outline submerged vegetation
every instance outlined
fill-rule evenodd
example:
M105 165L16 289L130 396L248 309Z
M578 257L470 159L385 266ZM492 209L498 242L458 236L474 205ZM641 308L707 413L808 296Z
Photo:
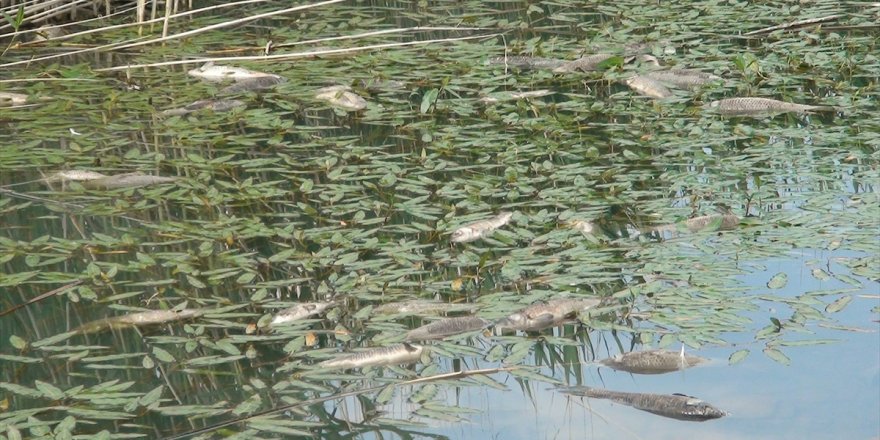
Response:
M657 348L718 349L735 366L756 351L785 366L791 349L835 343L817 332L873 331L869 323L838 320L847 307L880 312L875 292L880 280L880 121L875 117L880 80L876 6L817 1L815 10L784 2L507 2L323 2L293 6L281 1L222 2L192 10L170 1L131 11L111 1L84 20L63 24L32 9L3 6L0 111L0 436L142 438L185 436L342 437L349 433L439 438L443 424L467 419L476 411L450 397L467 388L498 390L533 401L535 390L555 386L574 394L641 406L669 403L653 412L686 421L719 418L726 412L686 395L625 393L602 389L585 374L601 360L620 371L688 374L706 358ZM779 260L798 265L807 281L779 272L755 287L743 281ZM830 256L799 258L806 251Z

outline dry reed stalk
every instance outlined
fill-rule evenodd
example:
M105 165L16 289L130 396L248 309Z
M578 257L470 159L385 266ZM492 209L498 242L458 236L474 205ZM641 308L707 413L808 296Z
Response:
M137 68L143 68L167 66L186 64L199 64L209 62L246 61L283 60L312 57L322 55L339 54L387 48L413 46L438 43L469 40L494 37L500 34L487 34L474 36L416 41L408 42L379 44L359 47L327 50L287 54L207 58L201 58L197 60L182 60L156 63L133 65L119 66L107 68L95 69L94 72L106 72L123 70Z
M53 59L66 56L85 53L98 52L105 50L117 50L126 49L148 45L186 37L206 32L212 30L236 25L260 19L274 16L343 2L345 0L327 0L322 2L306 5L297 6L293 7L245 17L240 19L215 24L192 30L183 32L165 37L146 40L138 38L118 43L113 43L85 49L64 53L40 57L3 64L0 67L8 67Z

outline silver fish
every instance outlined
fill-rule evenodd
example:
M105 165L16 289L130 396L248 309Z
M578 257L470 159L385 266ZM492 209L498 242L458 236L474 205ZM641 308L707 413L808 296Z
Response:
M74 330L84 334L96 332L112 328L120 328L161 324L176 321L188 319L200 316L208 311L204 309L185 309L181 310L158 310L134 313L88 322Z
M837 109L832 106L819 106L799 104L781 101L765 98L729 98L711 102L707 105L709 109L714 110L721 114L726 115L754 116L788 112L807 113L818 111L836 111Z
M457 311L474 311L479 307L475 304L463 303L449 303L430 300L410 300L383 304L375 307L372 311L375 314L394 314L417 315L443 313Z
M212 82L221 82L227 80L239 81L261 77L273 77L280 78L279 76L272 74L250 70L242 68L219 65L217 65L212 62L208 62L202 66L188 71L188 75Z
M510 212L501 212L493 218L472 223L459 228L454 231L451 237L451 241L455 243L460 243L473 241L491 235L497 229L507 224L514 214Z
M613 369L636 374L661 374L681 370L707 362L708 359L680 352L658 349L618 354L610 358L600 360L599 363Z
M451 336L483 329L490 325L490 322L481 318L470 316L465 317L460 317L448 318L424 325L408 332L404 340L411 341L441 339Z
M215 112L222 112L246 106L245 102L238 100L230 100L226 99L214 100L209 99L207 100L198 100L184 107L166 110L162 112L162 116L179 116L205 109L209 109Z
M0 107L16 106L20 105L24 105L28 100L28 95L21 94L17 93L7 92L0 92Z
M658 233L687 231L691 233L696 233L708 228L711 230L732 230L736 229L740 222L740 218L733 214L711 214L688 219L678 223L658 226L650 230Z
M497 103L503 101L525 99L547 96L553 94L554 92L550 90L543 89L539 90L518 92L507 92L495 93L481 98L480 101L484 103Z
M94 180L107 177L106 175L97 172L84 170L66 170L64 171L60 171L50 176L45 179L46 182L67 181L73 181L78 182Z
M658 81L645 76L635 75L624 80L624 83L633 90L644 96L656 98L666 98L672 96L672 92L668 88Z
M97 179L89 180L80 182L84 188L99 189L108 189L131 188L140 187L158 184L174 182L179 178L175 177L169 177L148 175L137 172L102 177Z
M643 76L680 89L691 89L711 83L724 80L722 78L712 74L702 72L697 70L685 69L674 69L670 70L662 70L654 71L644 74Z
M276 313L270 323L270 326L275 326L308 318L322 313L329 308L337 304L335 301L330 301L326 302L313 302L299 303Z
M219 91L220 94L231 94L270 89L286 81L286 79L279 76L272 75L270 76L261 76L238 81L224 88Z
M319 89L316 92L315 98L329 102L332 105L348 111L358 111L366 108L367 104L366 100L352 91L350 87L346 86L330 86Z
M542 69L544 70L555 69L568 63L563 60L539 57L525 56L508 56L506 57L496 57L488 59L488 64L493 65L503 65L509 67L514 67L522 70L533 69Z
M680 394L665 395L659 394L635 393L620 392L581 386L558 388L561 393L593 398L605 399L665 417L686 421L703 421L720 418L728 414L727 413L697 398Z
M595 224L589 221L585 220L575 220L571 222L570 221L569 226L579 231L583 234L588 235L592 234L596 229Z
M584 72L599 70L599 65L603 62L615 56L614 54L604 53L587 55L573 61L567 62L553 69L553 73L571 73L579 71ZM624 62L630 62L633 58L631 57L626 57Z
M378 348L370 349L352 354L343 355L336 358L318 363L317 366L323 368L343 369L360 368L370 366L374 366L400 364L407 364L419 361L426 348L418 345L404 343Z
M578 313L589 309L601 304L601 300L596 298L584 298L580 299L570 298L562 298L548 301L544 303L533 304L494 323L496 327L525 331L537 331L556 326L573 319Z

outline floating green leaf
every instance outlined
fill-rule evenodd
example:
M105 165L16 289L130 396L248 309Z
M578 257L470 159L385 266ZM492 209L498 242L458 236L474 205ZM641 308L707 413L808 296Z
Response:
M742 349L734 352L729 356L729 365L734 365L742 361L750 354L750 350L746 349Z
M778 289L782 288L787 284L788 278L785 273L780 272L771 278L767 285L771 289Z

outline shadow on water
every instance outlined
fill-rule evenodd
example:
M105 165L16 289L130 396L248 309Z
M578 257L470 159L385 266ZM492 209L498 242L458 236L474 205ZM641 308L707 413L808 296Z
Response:
M878 311L880 307L877 84L876 7L822 3L823 18L784 1L720 6L712 2L646 4L628 1L593 4L371 2L325 6L198 34L171 44L76 55L16 65L10 63L135 37L135 27L11 47L0 57L1 91L26 94L25 105L0 107L0 429L8 438L79 435L169 437L208 428L223 435L340 438L682 438L870 438L880 432ZM319 363L343 354L400 342L409 330L442 318L472 313L493 323L533 304L563 297L602 297L596 310L563 313L556 325L534 333L489 329L425 344L431 354L411 364L333 370ZM199 62L100 73L121 65L258 54L271 39L276 51L350 48L431 39L445 41L291 60L219 62L286 77L273 87L224 95L228 82L210 83L186 75ZM607 400L566 396L554 389L566 384L629 392L694 395L730 414L698 424L668 419ZM667 68L695 68L724 79L659 100L640 96L622 82L657 67L628 55L637 47ZM682 347L712 363L664 375L635 375L602 367L595 361L624 352ZM833 112L731 117L708 112L704 104L739 95L837 107ZM594 71L564 73L488 62L505 54L570 61L596 52L614 55ZM161 322L126 324L84 334L76 329L92 321L120 323L140 311L199 309L198 316L166 315ZM282 326L270 325L275 312L296 303L335 300L326 310ZM367 101L366 109L350 112L315 91L340 84ZM450 243L453 231L484 224L503 210L514 214L475 242ZM108 189L107 180L133 171L178 180ZM245 106L164 113L199 100L239 99ZM208 25L212 18L197 14L190 22L173 21L172 34ZM821 23L743 36L747 32L813 17ZM103 184L58 173L79 170L102 173ZM238 12L261 13L278 9L270 4L245 6ZM327 38L378 30L389 31L346 41ZM507 99L511 94L544 89L552 94ZM410 26L483 28L398 30ZM317 39L305 49L287 44Z

